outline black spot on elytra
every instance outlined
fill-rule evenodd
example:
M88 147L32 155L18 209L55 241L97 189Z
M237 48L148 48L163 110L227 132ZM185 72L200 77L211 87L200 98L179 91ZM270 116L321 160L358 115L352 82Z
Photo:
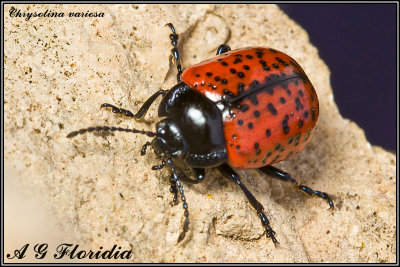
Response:
M198 74L194 75L197 77L200 77L200 75Z
M277 74L272 74L270 75L271 79L278 79L280 76Z
M239 150L240 149L240 145L236 145L236 149Z
M239 72L237 73L238 77L243 78L245 76L243 72Z
M257 94L253 94L249 96L250 99L253 105L258 105L259 103L257 98Z
M228 66L229 64L226 62L222 62L220 63L224 66Z
M289 67L289 64L281 59L282 58L276 57L276 60L280 63L287 67L288 65Z
M312 93L310 96L312 102L314 102L314 97Z
M244 84L243 83L239 83L238 86L238 94L239 94L244 91Z
M236 54L233 56L238 57L242 57L242 55L240 54Z
M284 134L288 134L290 130L291 129L287 126L286 126L284 127L283 128Z
M280 149L281 145L278 143L277 145L276 143L275 149L276 151Z
M288 144L291 144L293 140L293 136L290 136L288 140Z
M238 120L238 124L241 125L243 125L243 120Z
M260 149L256 151L256 155L258 155L262 152L261 151Z
M280 156L280 154L277 154L273 159L272 161L276 161Z
M237 73L236 72L236 70L234 68L230 68L230 72L233 74Z
M277 113L277 112L273 104L271 103L269 103L267 107L268 109L272 114L272 115L276 115Z
M272 66L277 69L279 68L279 65L275 63L273 63Z
M253 59L253 56L249 55L247 55L245 56L249 59Z
M309 137L311 133L311 129L309 129L306 134L305 139L304 137L304 141L308 141L307 140Z
M240 109L242 112L246 112L249 108L250 107L246 104L245 104L241 106Z
M300 96L301 97L305 96L304 95L304 94L302 90L299 90L298 93Z
M295 100L296 106L296 110L299 111L299 110L304 108L302 103L301 102L299 97L296 97Z
M223 79L220 81L224 84L227 84L228 83L227 79Z
M266 136L269 137L271 136L271 132L270 129L267 129L266 132Z
M230 91L226 89L223 90L224 94L225 94L233 98L234 97L236 96ZM224 91L225 90L227 91Z
M280 102L283 104L287 103L286 102L285 98L281 97L280 98Z
M300 133L296 135L294 142L294 146L297 146L298 145L301 134Z
M311 110L312 118L312 120L315 121L316 117L315 113L315 109L313 107Z
M266 64L265 60L261 60L258 62L262 65L266 65Z
M259 149L259 144L257 141L255 144L254 142L254 147L256 150Z
M299 120L298 124L298 128L302 128L303 124L303 121L301 120Z
M210 72L206 72L206 76L211 77L212 75L212 73Z
M263 65L263 69L266 71L270 71L270 69L268 65Z
M235 64L242 62L243 61L239 58L235 58L234 62L232 63Z
M303 115L306 120L308 117L308 111L305 111Z
M257 109L256 111L253 112L255 113L253 113L256 118L259 118L260 117L260 113Z
M253 80L251 84L250 85L250 90L253 90L258 88L259 82L257 80Z
M270 51L273 53L277 53L277 51L275 49L269 48L269 52Z
M243 67L245 70L249 70L251 68L247 65L243 65Z
M218 82L219 80L220 82L220 77L219 76L215 76L214 79L214 80Z
M283 121L282 122L282 126L284 133L284 134L288 134L290 130L288 124L289 116L287 115L285 115L285 117Z

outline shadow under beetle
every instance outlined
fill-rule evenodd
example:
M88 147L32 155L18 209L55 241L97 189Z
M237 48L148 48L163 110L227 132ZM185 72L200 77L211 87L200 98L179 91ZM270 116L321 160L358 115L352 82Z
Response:
M183 241L189 225L189 212L181 181L194 184L204 181L206 168L217 168L221 174L236 183L240 188L256 211L266 231L266 236L276 244L277 240L262 206L242 182L233 168L244 169L252 169L256 168L270 176L293 184L299 189L310 195L315 195L327 201L331 210L335 206L327 193L314 190L302 184L287 173L270 165L284 160L303 150L305 146L311 139L319 115L319 102L314 88L301 67L294 59L283 53L271 48L251 47L234 50L223 44L219 46L215 57L190 67L183 72L178 49L178 36L173 25L168 23L171 30L170 39L173 46L171 51L177 68L177 84L169 90L159 90L148 99L136 113L105 103L101 107L111 108L112 112L137 119L142 119L154 101L161 95L164 95L158 108L158 116L164 118L156 124L156 132L105 126L90 127L69 133L66 137L71 138L83 133L97 131L121 131L144 134L155 139L150 142L145 142L140 153L145 156L147 146L151 146L162 163L151 168L158 171L168 165L171 170L170 185L170 192L174 194L173 204L177 204L179 194L183 204L185 220L177 242ZM180 166L191 167L194 179L187 177L181 170Z

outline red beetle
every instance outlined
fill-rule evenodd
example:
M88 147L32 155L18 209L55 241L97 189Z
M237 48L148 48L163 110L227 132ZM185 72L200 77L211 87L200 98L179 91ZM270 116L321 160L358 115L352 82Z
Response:
M332 209L334 205L327 193L314 190L300 183L289 174L269 165L286 159L303 150L306 144L310 142L319 114L319 104L315 90L303 70L294 59L283 53L271 48L253 47L232 50L226 45L221 45L217 51L217 56L190 67L182 72L178 47L178 37L172 24L168 23L173 33L169 36L173 47L172 54L176 62L178 84L169 90L159 90L146 101L136 114L106 103L100 107L111 107L113 112L138 119L143 118L151 105L159 95L164 95L158 110L158 116L164 118L156 124L156 132L105 126L95 126L72 132L66 137L70 138L82 133L96 131L122 131L145 134L154 138L152 142L147 142L142 148L142 156L146 153L147 146L151 145L162 164L151 167L154 171L169 165L172 173L170 180L171 186L170 190L174 195L173 203L177 204L178 191L183 203L185 219L183 230L178 239L178 243L185 237L189 223L189 214L186 200L180 180L191 183L198 183L204 180L206 168L216 167L222 175L236 182L242 190L251 204L256 210L266 231L266 236L276 244L275 232L271 228L263 207L246 187L232 168L245 169L256 168L273 177L285 181L294 183L298 188L310 195L315 195L327 201ZM188 177L181 171L181 167L190 167L193 171L194 179Z

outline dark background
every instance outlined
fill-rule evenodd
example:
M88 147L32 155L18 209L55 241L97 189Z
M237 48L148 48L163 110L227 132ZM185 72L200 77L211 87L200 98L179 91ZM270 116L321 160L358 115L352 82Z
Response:
M308 32L311 43L316 46L319 51L320 56L328 66L331 72L331 82L335 100L343 117L353 120L364 130L368 140L373 144L396 152L396 101L397 97L396 84L397 75L396 66L396 36L397 32L396 25L396 4L392 4L279 4L278 6Z

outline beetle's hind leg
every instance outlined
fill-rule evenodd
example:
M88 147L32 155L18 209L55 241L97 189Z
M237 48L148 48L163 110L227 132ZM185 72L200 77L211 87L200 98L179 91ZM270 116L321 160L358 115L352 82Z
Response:
M286 182L290 182L295 184L297 188L303 191L309 195L315 195L327 201L330 207L329 209L333 209L334 205L332 201L327 193L311 189L311 188L301 184L301 182L293 178L290 174L272 166L265 166L258 169L261 170L261 171L274 178L276 178Z
M262 205L246 187L240 180L240 178L238 174L228 165L224 164L217 167L223 176L227 177L227 178L231 179L238 184L247 198L250 203L256 210L256 211L260 218L263 226L265 227L266 231L266 237L271 238L275 245L280 242L276 241L275 235L275 231L273 231L269 224L269 220L268 219L264 213L264 209Z

